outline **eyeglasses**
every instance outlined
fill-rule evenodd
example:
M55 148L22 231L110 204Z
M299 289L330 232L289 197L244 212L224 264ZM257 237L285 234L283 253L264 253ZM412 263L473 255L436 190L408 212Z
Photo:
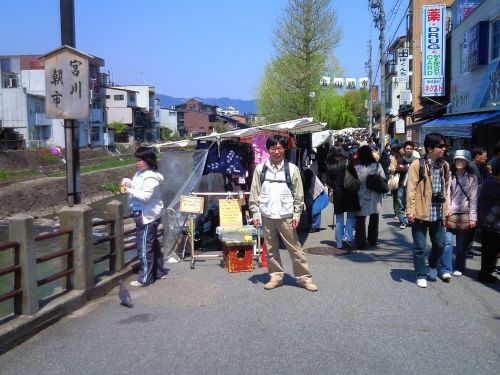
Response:
M447 145L445 144L442 144L435 146L435 148L439 148L442 149L447 147Z
M276 147L272 147L268 149L272 152L280 152L284 151L284 148L282 146L278 146Z

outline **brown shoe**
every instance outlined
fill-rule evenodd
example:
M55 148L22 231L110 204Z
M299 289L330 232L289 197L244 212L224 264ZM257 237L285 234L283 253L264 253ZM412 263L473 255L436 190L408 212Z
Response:
M298 283L299 285L307 290L312 292L316 292L318 289L317 285L310 279L305 279L307 280L299 281Z
M271 278L269 282L264 285L264 289L269 290L277 288L282 286L283 285L283 281L281 279L275 278Z

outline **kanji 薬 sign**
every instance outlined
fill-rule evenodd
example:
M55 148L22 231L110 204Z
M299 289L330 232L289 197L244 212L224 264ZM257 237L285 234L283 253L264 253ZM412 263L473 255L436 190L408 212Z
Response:
M54 119L85 119L89 117L89 60L90 56L68 46L64 46L44 56L45 60L46 110L46 117Z
M435 96L445 96L444 74L445 68L445 20L446 5L423 5L422 38L422 96L426 97Z

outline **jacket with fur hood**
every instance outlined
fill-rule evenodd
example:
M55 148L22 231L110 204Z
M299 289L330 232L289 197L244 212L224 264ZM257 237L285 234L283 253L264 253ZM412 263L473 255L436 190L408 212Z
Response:
M149 169L142 172L137 172L132 180L131 185L127 190L130 198L138 200L142 205L143 224L148 224L162 216L163 208L163 203L161 197L160 185L164 180L163 176L157 172Z

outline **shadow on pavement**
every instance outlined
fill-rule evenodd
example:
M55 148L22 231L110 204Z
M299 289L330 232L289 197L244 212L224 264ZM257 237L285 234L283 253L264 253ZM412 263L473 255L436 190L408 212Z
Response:
M416 281L415 278L415 274L414 270L404 269L391 269L390 274L393 280L398 282L402 282L404 280L408 281L412 283Z

